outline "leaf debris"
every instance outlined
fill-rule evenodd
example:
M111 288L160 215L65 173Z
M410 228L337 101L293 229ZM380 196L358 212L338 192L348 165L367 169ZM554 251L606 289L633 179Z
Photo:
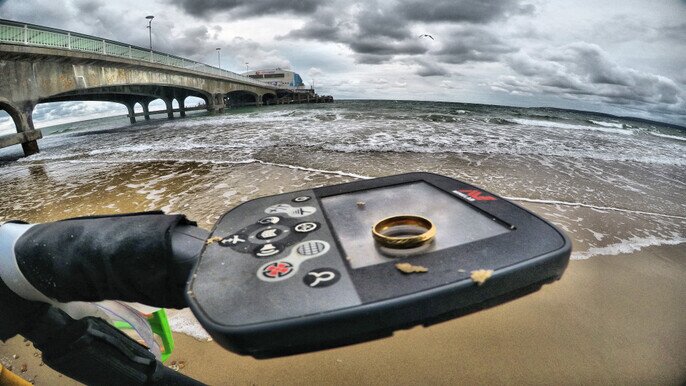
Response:
M221 241L223 238L218 236L214 236L206 240L206 245L208 245L217 242Z
M428 268L422 266L414 265L413 265L409 263L398 263L394 265L397 269L406 274L415 273L423 273L428 272Z
M491 277L494 271L492 270L478 269L480 270L471 271L471 276L472 281L476 283L480 286Z

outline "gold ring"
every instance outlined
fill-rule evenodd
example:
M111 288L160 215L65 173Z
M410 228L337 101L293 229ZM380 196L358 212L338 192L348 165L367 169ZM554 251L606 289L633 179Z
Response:
M399 249L405 249L417 247L428 243L436 236L436 226L429 220L420 216L410 215L400 215L386 218L376 223L372 228L372 233L375 240L384 247ZM412 234L417 232L417 227L424 231L418 234Z

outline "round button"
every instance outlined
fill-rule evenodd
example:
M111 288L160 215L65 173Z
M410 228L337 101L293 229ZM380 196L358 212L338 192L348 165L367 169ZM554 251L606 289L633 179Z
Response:
M339 281L341 276L339 271L332 268L318 268L320 269L315 269L308 272L303 279L304 283L309 287L314 288L321 288L330 286L334 284Z
M267 257L275 255L281 252L281 248L277 245L270 243L268 243L258 247L254 250L254 254L258 257Z
M282 219L278 216L267 216L269 217L265 217L257 221L258 224L265 225L271 225L279 223L281 220Z
M312 198L308 196L300 196L295 198L291 201L299 203L308 201Z
M323 241L317 240L308 241L298 244L296 251L299 255L309 257L314 257L322 255L327 252L329 248L329 244Z
M279 229L275 228L269 228L258 232L256 235L257 238L263 240L267 240L275 238L281 234L283 232Z
M294 228L295 232L302 233L308 233L313 231L319 228L319 224L315 222L303 222L303 223L296 224Z
M294 268L292 264L288 262L284 261L278 261L268 265L263 268L261 272L262 276L268 279L275 279L284 277L292 273Z

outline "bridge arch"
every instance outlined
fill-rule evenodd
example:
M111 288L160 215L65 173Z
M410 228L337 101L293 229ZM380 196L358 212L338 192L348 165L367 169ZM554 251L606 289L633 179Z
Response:
M17 132L21 132L22 120L21 112L19 108L15 106L11 103L3 98L0 98L0 110L4 111L9 115L13 122L15 126Z
M269 105L276 104L277 97L276 93L264 93L261 97L261 101L263 105Z
M226 104L231 107L255 106L261 104L261 100L260 96L256 93L251 91L245 90L235 90L225 94L226 100L227 98Z
M40 131L36 131L33 123L32 114L35 104L31 102L25 102L19 105L11 102L7 98L0 97L0 110L4 110L10 117L14 123L17 134L7 137L0 137L0 147L10 146L17 144L21 144L25 155L31 155L39 152L37 140L43 137Z

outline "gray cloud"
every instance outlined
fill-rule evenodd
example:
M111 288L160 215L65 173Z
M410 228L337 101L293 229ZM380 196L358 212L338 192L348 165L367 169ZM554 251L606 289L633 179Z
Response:
M420 67L416 72L416 74L423 77L444 76L450 76L450 71L437 63L419 59L415 61Z
M532 4L523 4L519 1L511 0L492 0L488 1L474 0L434 0L428 5L426 1L418 0L404 0L399 2L397 9L402 16L407 20L429 22L457 22L486 23L498 19L520 14L532 14L535 8Z
M677 16L685 11L685 1L663 3L579 0L559 8L549 0L383 0L309 0L282 2L275 0L178 0L122 1L66 0L56 5L54 0L0 1L0 15L5 18L66 29L147 47L148 41L145 16L150 12L156 16L153 23L153 44L155 49L216 65L216 47L221 47L222 66L241 71L249 61L251 67L289 67L294 64L301 73L316 67L309 76L316 79L318 90L343 97L409 97L424 89L459 89L442 94L446 100L525 104L551 99L556 105L600 109L601 104L619 106L630 115L639 109L675 122L685 123L686 47L682 42L686 29L686 23ZM278 26L241 21L266 15L279 17ZM373 83L374 87L365 86L375 79L402 80ZM417 37L424 33L432 34L436 40ZM62 109L55 114L75 114Z
M126 108L120 104L104 102L84 102L72 101L70 102L50 103L40 104L36 106L33 112L33 118L36 123L67 117L90 116L88 115L107 113L117 109L121 113L126 112Z
M583 42L579 42L548 50L531 55L523 53L518 53L510 56L507 61L509 67L521 76L502 76L498 81L491 84L493 89L519 94L535 95L540 94L562 95L571 99L587 100L592 99L606 103L630 107L650 112L659 111L670 114L683 115L686 110L686 93L670 78L621 66L613 62L605 51L596 45Z
M438 59L447 63L459 64L469 62L490 62L498 60L502 54L516 51L516 49L506 44L499 38L490 32L482 28L468 27L454 28L446 38L441 49L435 53Z
M373 64L384 63L402 55L423 55L428 53L434 55L432 60L456 64L472 61L495 61L501 54L514 51L493 34L484 29L474 26L480 23L487 23L513 15L531 12L533 8L518 1L504 0L485 2L466 0L459 1L449 0L433 1L430 6L417 0L402 0L394 2L383 2L371 1L357 6L347 7L341 2L330 8L320 8L302 28L293 30L279 38L283 40L294 39L303 39L344 44L354 52L354 57L358 63ZM454 27L441 37L442 49L430 52L431 42L419 38L412 30L419 24L436 23L451 22ZM425 74L437 74L443 71L431 71L421 70Z
M207 17L211 17L218 13L227 13L233 16L250 17L273 14L293 13L294 14L311 14L321 5L326 2L318 0L298 0L292 1L270 0L182 0L170 2L192 15Z

